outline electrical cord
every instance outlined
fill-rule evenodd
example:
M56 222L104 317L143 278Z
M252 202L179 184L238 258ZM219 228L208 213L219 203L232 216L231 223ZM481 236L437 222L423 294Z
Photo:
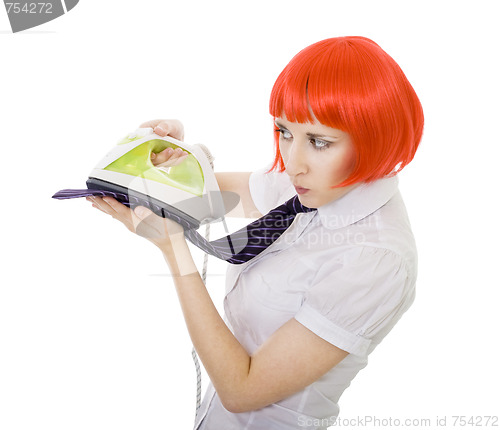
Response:
M196 380L197 384L196 399L195 422L201 405L201 398L202 380L201 369L197 354L195 349L193 345L192 352L192 357L194 362L196 373ZM196 144L202 149L206 156L213 170L214 167L214 158L206 146L202 144ZM203 263L202 273L201 275L203 283L206 285L207 270L208 264L208 255L209 254L205 253ZM205 239L209 242L210 230L210 222L205 225Z
M196 399L195 422L197 417L199 409L201 405L201 400L202 378L200 365L198 357L195 349L193 345L192 352L192 356L194 363L196 371L197 390L196 393ZM208 261L208 255L209 254L205 253L204 257L202 273L202 279L204 284L206 285L206 281ZM210 225L208 222L205 227L205 237L209 242L210 230Z

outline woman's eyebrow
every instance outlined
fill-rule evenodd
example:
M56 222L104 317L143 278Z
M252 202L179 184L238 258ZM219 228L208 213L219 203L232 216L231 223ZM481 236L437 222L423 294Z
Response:
M325 134L321 134L308 132L305 134L310 138L321 138L332 139L336 140L341 138L341 136L334 136ZM288 130L287 127L282 124L277 120L273 121L277 127L283 129Z
M338 139L341 137L337 136L334 136L321 134L311 133L307 132L306 135L311 138L321 138L334 139Z

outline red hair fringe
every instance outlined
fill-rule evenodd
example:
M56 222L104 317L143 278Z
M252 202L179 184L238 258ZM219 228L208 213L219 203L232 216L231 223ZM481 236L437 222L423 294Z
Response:
M413 158L422 137L424 121L422 106L413 88L396 62L374 42L364 37L352 36L327 39L316 43L300 51L283 70L274 84L270 99L270 113L274 118L283 117L292 122L313 123L315 116L321 124L349 133L357 155L354 168L350 175L339 187L361 182L370 182L383 177L394 175L403 169ZM275 159L270 171L277 169L282 172L285 168L279 149L277 133L275 139Z

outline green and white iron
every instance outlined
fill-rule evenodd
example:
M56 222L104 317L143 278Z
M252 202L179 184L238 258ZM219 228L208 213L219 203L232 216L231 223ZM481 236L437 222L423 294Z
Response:
M232 195L221 194L211 163L213 159L207 148L201 145L189 145L170 137L162 137L154 133L152 128L141 128L124 138L99 162L91 172L87 184L88 188L124 193L146 200L179 216L195 226L223 219L227 212L226 206L234 207L239 199ZM167 147L184 149L189 154L180 164L166 168L153 165L150 154L162 152Z

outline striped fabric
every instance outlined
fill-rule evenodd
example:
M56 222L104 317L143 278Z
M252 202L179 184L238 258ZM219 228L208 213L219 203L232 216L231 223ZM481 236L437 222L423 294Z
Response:
M317 210L303 206L300 202L297 195L291 198L291 199L245 227L225 237L208 242L195 230L186 230L185 235L192 243L209 254L233 264L241 264L247 262L260 253L277 240L292 223L297 213Z
M83 189L79 190L61 190L52 197L58 199L65 199L89 196L111 196L129 207L144 206L161 216L171 219L184 227L186 238L196 246L209 254L233 264L241 264L247 262L260 253L278 239L292 223L297 213L317 210L303 206L296 195L286 202L243 228L225 237L208 242L205 238L198 233L188 221L164 208L157 207L149 201L121 193L91 189Z

